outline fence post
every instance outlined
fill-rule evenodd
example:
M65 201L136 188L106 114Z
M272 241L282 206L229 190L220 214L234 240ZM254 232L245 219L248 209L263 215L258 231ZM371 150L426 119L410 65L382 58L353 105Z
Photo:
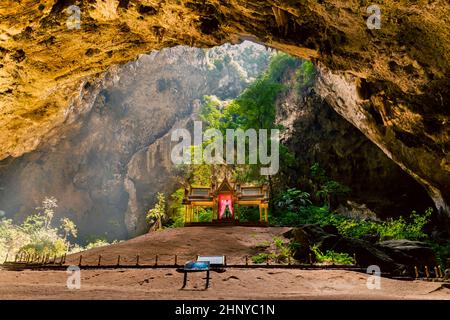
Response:
M353 256L355 267L357 264L356 257L356 253L354 253Z
M101 264L101 260L102 256L100 255L99 254L98 261L98 266L102 265Z
M136 266L139 266L139 260L140 256L138 254L136 257Z
M415 278L418 279L419 278L419 274L417 266L414 267L415 274Z
M224 259L224 266L227 266L227 257L225 254Z
M9 253L7 253L5 259L4 263L6 263L7 262Z
M178 259L176 254L174 258L175 262L175 266L178 266Z
M66 259L66 257L67 253L65 253L64 256L63 262L65 265Z
M288 255L288 264L290 267L291 263L291 257L292 256Z
M81 267L82 261L82 255L80 255L79 260L79 265L78 263L79 267Z
M268 267L269 263L269 255L267 255L266 258L266 264Z
M425 270L426 278L429 279L430 277L430 275L429 271L428 266L425 266Z
M156 254L155 259L155 266L158 266L158 254Z
M435 274L435 278L439 278L439 275L437 266L435 266L434 269Z
M245 265L248 266L248 257L246 254L245 259Z
M117 265L118 266L120 266L120 260L121 256L119 255L118 254Z
M309 264L312 265L312 255L313 254L309 253Z
M441 278L443 278L443 275L442 270L440 265L439 264L438 269L440 277Z

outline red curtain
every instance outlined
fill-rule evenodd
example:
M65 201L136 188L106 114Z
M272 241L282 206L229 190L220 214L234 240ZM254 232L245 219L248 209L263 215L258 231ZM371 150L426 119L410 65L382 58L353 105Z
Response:
M219 219L222 219L224 215L226 208L228 207L229 210L233 218L234 218L234 212L232 200L232 195L230 194L219 194L218 200L219 208Z

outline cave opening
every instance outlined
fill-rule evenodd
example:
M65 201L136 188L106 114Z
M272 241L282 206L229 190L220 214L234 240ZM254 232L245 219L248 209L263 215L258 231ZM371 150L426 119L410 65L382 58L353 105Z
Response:
M335 195L328 204L343 215L367 219L395 218L415 210L424 211L433 205L423 188L402 170L360 132L340 116L317 92L317 83L320 79L319 71L313 63L249 41L234 45L228 44L208 49L179 46L142 55L134 61L109 70L104 75L101 83L86 80L80 96L89 97L82 102L84 109L71 124L62 129L59 138L40 145L38 149L2 165L0 173L0 207L5 217L21 221L49 195L58 199L58 215L70 217L79 227L78 242L82 244L90 241L126 239L146 232L156 221L147 217L147 212L156 205L159 192L165 194L170 208L165 224L177 226L182 225L173 204L180 186L180 177L169 156L173 144L169 134L175 129L184 128L192 129L194 120L208 121L214 113L222 112L247 91L259 83L248 96L256 101L258 95L274 90L271 105L264 109L273 124L280 127L284 147L296 161L283 164L279 177L274 179L274 188L296 187L315 196L317 187L311 181L311 167L317 163L335 180L353 190L348 195ZM252 208L243 210L243 220L254 221L257 213ZM201 220L209 220L211 214L208 210L200 209ZM359 91L366 97L368 90L364 84Z

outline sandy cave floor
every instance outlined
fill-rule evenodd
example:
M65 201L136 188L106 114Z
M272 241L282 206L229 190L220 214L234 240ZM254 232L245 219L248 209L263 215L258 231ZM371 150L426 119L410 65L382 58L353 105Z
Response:
M436 282L404 281L381 278L381 290L370 290L366 288L367 275L350 271L325 270L247 269L229 269L223 273L213 273L209 289L204 291L204 273L190 274L187 289L181 290L183 275L174 269L119 269L117 270L81 270L81 288L77 290L69 290L66 285L68 275L63 271L0 271L0 299L132 299L322 299L450 299L450 290Z
M66 285L68 277L67 271L34 271L30 270L14 271L0 270L0 300L9 299L450 299L450 289L441 283L420 281L405 281L381 278L381 290L369 290L366 286L368 275L352 271L334 270L264 269L229 268L223 273L212 272L209 290L204 290L204 273L190 274L188 285L185 290L180 290L184 276L173 268L163 269L97 269L81 270L81 288L77 290L69 290ZM66 265L77 264L81 253L83 264L96 265L100 254L102 258L102 264L115 264L120 254L122 264L135 264L137 255L140 255L140 264L153 264L158 253L160 264L170 264L174 262L174 255L178 255L179 264L192 259L197 255L226 255L228 264L243 264L246 256L251 256L259 252L258 245L286 232L289 228L207 227L191 227L153 232L118 244L94 249L67 257Z

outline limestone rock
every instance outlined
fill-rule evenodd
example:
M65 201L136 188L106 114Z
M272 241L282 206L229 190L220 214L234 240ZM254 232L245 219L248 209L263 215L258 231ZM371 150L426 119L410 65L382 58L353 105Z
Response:
M0 160L9 156L17 157L37 148L40 143L48 140L57 127L65 126L70 102L78 95L81 85L90 77L99 77L108 67L133 60L140 54L179 44L201 47L209 47L227 42L236 43L245 39L257 41L298 56L314 60L319 67L322 81L317 85L317 91L340 114L363 133L404 170L425 187L439 210L450 215L449 90L450 32L448 26L449 3L444 0L415 2L387 0L380 3L381 29L369 29L367 25L369 1L307 1L215 0L196 1L112 0L48 0L44 1L24 0L4 0L0 5L0 124L2 131L0 138ZM78 4L80 21L78 28L73 11L67 8Z

